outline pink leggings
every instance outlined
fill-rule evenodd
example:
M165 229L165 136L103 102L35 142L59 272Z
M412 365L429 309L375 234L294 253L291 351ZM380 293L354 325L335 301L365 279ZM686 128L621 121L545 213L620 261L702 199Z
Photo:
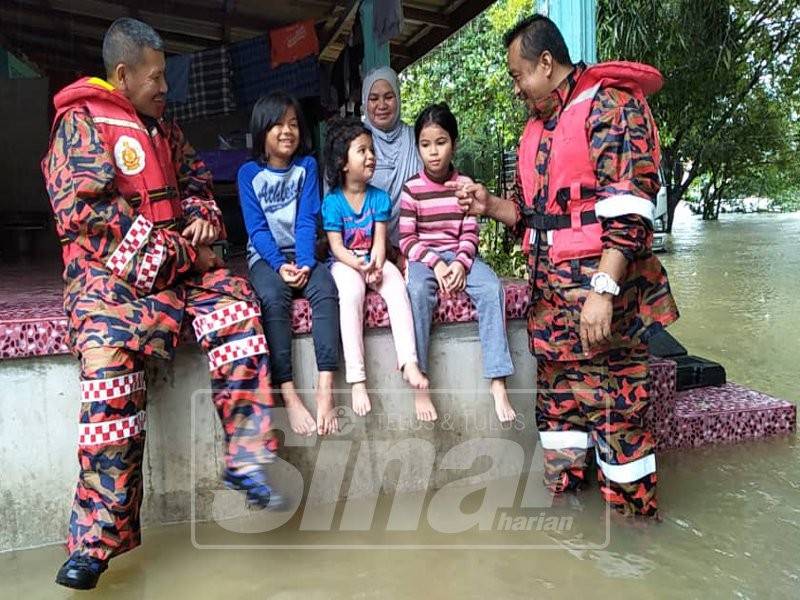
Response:
M363 274L337 260L332 266L331 273L337 285L340 303L340 318L347 384L366 381L363 332L365 294L367 286ZM379 285L371 287L381 295L387 306L399 367L403 368L406 364L417 361L412 313L404 279L402 275L395 265L387 261L383 267L383 279Z

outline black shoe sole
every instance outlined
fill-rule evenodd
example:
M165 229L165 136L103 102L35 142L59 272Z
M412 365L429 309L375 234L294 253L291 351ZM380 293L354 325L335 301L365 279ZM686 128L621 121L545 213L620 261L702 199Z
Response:
M55 580L55 583L68 588L80 590L90 590L96 587L99 576L93 581L83 581L58 575Z

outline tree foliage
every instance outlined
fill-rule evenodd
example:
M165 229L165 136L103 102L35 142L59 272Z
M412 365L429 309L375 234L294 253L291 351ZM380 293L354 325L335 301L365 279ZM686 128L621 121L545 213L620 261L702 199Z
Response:
M650 101L660 129L671 225L675 207L691 188L699 189L705 219L717 216L721 199L755 194L779 198L797 191L797 133L796 112L800 66L796 56L800 45L800 3L796 0L703 0L599 0L598 47L601 60L619 59L636 60L655 65L665 74L665 88Z

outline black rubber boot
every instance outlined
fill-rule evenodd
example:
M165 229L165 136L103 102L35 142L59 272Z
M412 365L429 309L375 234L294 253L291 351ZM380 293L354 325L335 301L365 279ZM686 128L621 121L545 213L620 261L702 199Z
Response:
M107 568L107 562L99 559L84 555L74 554L62 565L57 574L56 583L66 587L83 590L94 589L100 576Z

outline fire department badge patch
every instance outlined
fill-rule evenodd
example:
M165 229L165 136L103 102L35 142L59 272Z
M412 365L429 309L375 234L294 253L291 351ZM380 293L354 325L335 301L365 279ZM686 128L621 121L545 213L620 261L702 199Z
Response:
M142 147L139 141L131 137L123 135L117 141L114 148L114 154L116 163L121 172L126 175L135 175L141 172L145 167L145 155Z

